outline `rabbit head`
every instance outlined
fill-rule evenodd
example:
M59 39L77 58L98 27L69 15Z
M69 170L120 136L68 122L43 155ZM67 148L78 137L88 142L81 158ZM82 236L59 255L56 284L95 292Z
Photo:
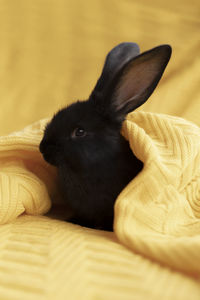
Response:
M106 58L102 73L97 83L88 100L84 101L79 101L57 112L47 126L44 133L44 136L40 144L40 150L46 161L58 167L65 164L77 170L101 163L120 149L120 131L122 124L127 114L143 104L149 98L159 81L171 56L171 47L168 45L162 45L140 54L138 45L134 43L121 43L110 51Z

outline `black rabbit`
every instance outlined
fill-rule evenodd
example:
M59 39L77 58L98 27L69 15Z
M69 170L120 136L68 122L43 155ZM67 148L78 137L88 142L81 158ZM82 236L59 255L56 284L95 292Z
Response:
M71 221L84 226L107 230L113 230L114 205L116 198L125 186L141 171L143 164L134 155L125 139L120 133L122 124L127 114L143 104L149 97L157 85L171 56L171 47L167 45L162 45L140 54L138 45L134 43L121 43L110 51L106 58L102 73L88 100L84 101L79 101L59 111L55 115L46 127L43 138L40 144L40 150L45 160L58 168L58 174L64 199L75 214Z

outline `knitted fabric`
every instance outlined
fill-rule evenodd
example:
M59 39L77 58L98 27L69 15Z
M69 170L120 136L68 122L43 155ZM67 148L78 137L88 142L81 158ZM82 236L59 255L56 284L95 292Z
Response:
M89 229L53 218L40 215L46 213L59 197L59 192L56 180L56 169L46 163L39 152L38 147L47 120L40 121L18 132L0 138L0 299L85 299L151 299L200 299L200 293L200 129L195 125L183 119L165 115L141 112L136 112L129 115L123 126L123 134L127 138L134 153L144 164L143 170L136 176L122 192L116 201L115 210L114 233Z

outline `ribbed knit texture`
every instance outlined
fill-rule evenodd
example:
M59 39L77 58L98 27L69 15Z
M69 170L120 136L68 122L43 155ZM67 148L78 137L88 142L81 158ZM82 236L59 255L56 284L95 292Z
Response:
M56 179L56 171L44 162L38 151L38 144L42 135L42 129L46 121L41 121L21 131L26 126L46 117L50 117L60 108L78 99L86 99L94 86L99 75L107 52L117 44L125 41L138 42L142 52L160 44L170 43L173 49L172 58L157 89L150 98L139 110L180 116L192 121L200 126L199 54L200 50L199 29L200 23L200 2L196 0L175 0L162 1L156 0L124 1L108 0L0 0L0 135L8 135L1 138L0 149L0 300L160 300L200 300L200 294L198 237L199 211L199 203L198 162L194 159L200 137L194 138L192 126L186 122L176 119L176 127L163 116L157 121L159 115L134 115L133 120L125 123L124 132L129 139L129 130L133 133L134 139L130 138L131 145L136 153L145 163L145 167L141 173L124 191L117 201L115 212L115 234L86 229L55 219L55 215L63 219L65 211L60 203ZM54 219L40 215L47 211L52 204ZM19 132L7 136L14 131Z
M176 269L187 272L196 274L200 274L200 128L180 118L157 114L140 112L131 114L124 125L125 136L130 142L131 147L140 160L144 162L144 167L142 171L121 194L116 205L116 212L117 216L115 224L116 233L121 241L133 250Z
M115 233L92 230L44 216L29 216L45 213L50 207L50 197L55 201L59 191L57 190L55 169L44 162L38 150L38 146L46 120L34 124L21 131L0 138L0 162L1 166L0 197L1 212L0 219L1 224L0 229L0 300L28 299L66 299L79 300L142 299L158 300L162 299L199 300L200 296L200 183L199 173L200 167L200 130L197 126L182 119L169 116L150 113L137 112L130 115L124 124L123 133L128 140L133 151L144 163L144 168L132 182L122 191L117 200L115 208Z

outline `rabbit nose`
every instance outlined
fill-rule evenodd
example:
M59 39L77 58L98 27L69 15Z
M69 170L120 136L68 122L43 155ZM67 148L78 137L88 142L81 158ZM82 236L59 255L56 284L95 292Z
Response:
M44 160L52 165L56 166L59 155L57 146L54 144L45 139L44 139L40 142L39 149L40 151L43 156Z
M46 144L44 140L44 139L40 142L39 149L42 154L45 152L45 144Z

